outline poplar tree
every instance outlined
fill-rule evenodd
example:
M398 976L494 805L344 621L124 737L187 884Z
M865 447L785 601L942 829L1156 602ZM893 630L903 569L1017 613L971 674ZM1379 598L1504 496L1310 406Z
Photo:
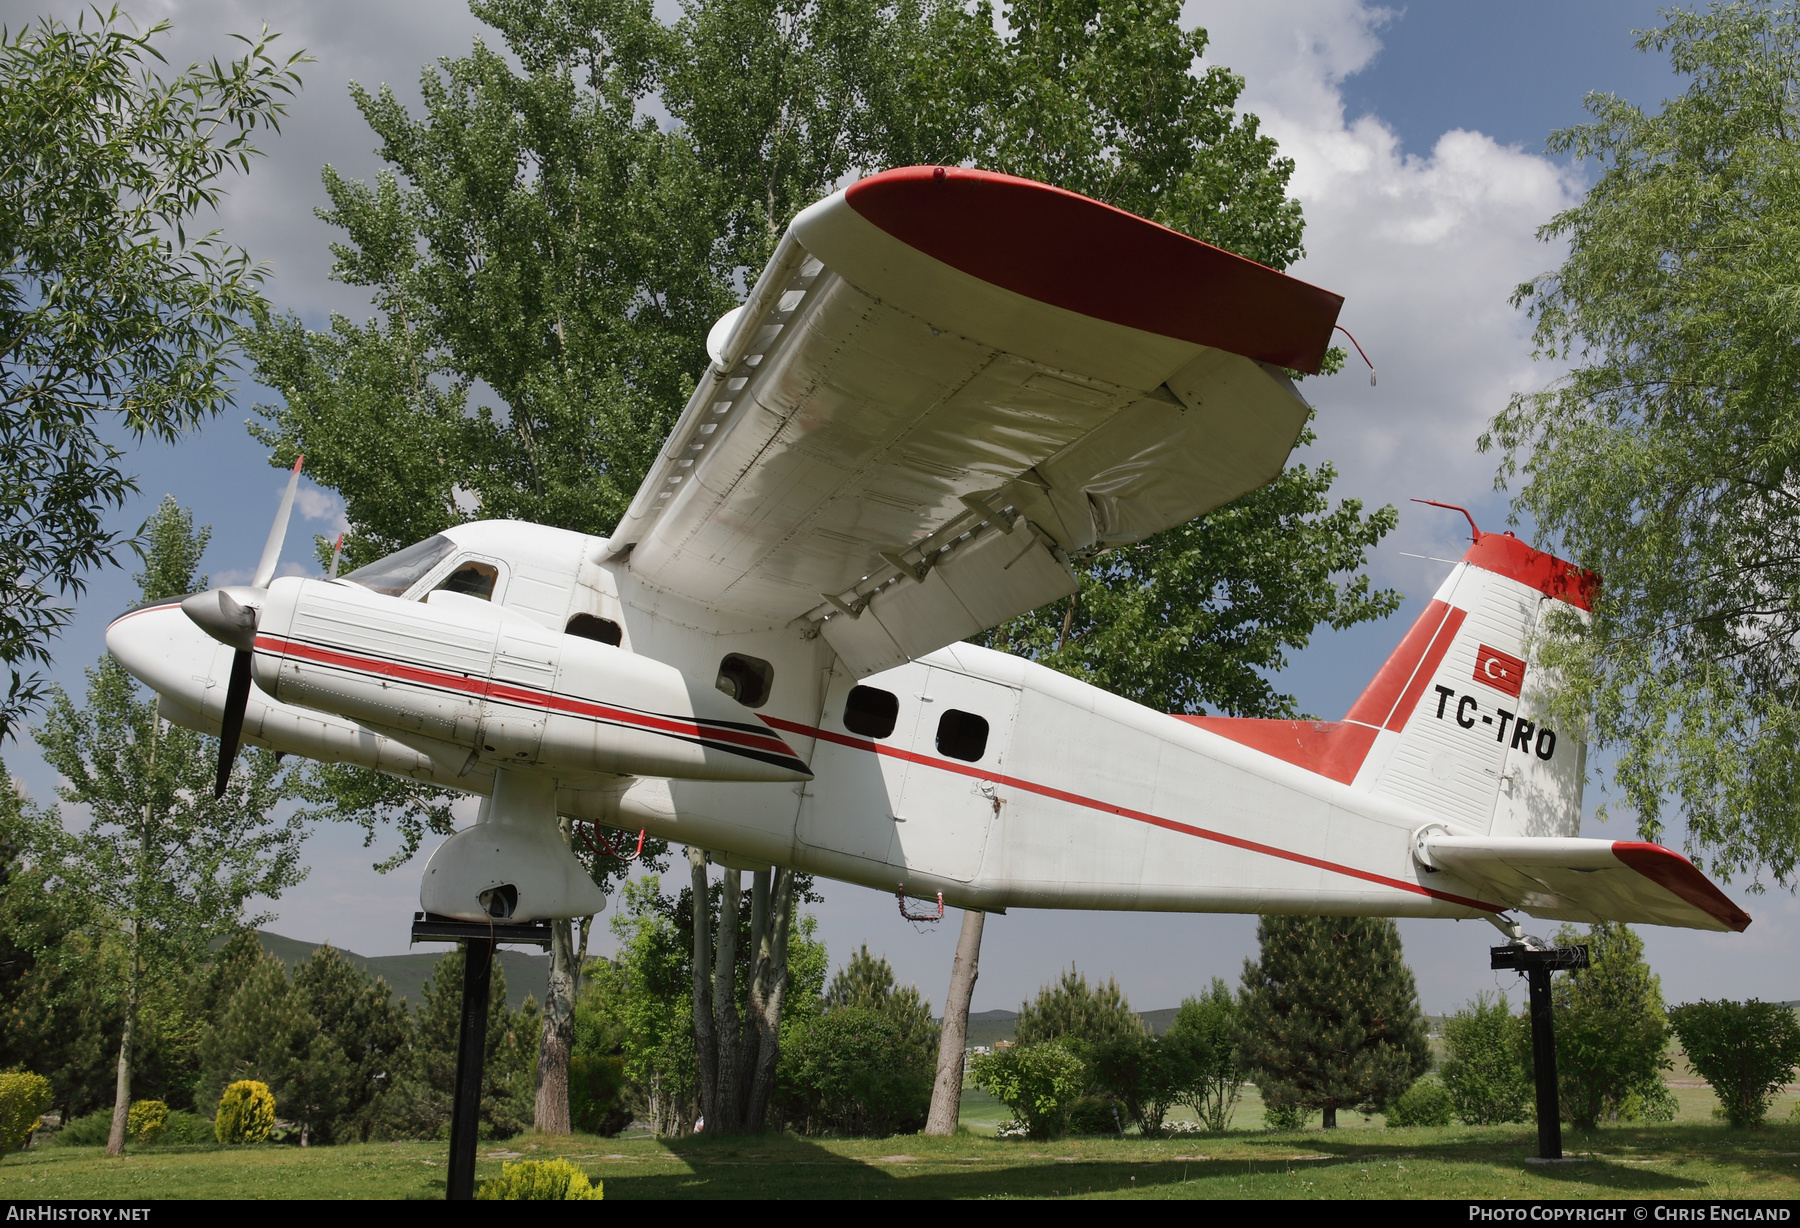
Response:
M1240 1051L1245 1066L1252 1070L1265 1103L1322 1111L1324 1128L1335 1128L1339 1108L1373 1113L1400 1097L1430 1065L1430 1052L1413 976L1403 961L1398 930L1391 919L1360 917L1262 916L1258 924L1259 960L1245 962L1241 988Z
M46 722L33 732L46 761L63 779L56 792L63 802L86 809L86 827L68 831L56 807L31 807L22 840L47 890L72 901L86 944L64 941L50 955L74 959L78 951L119 951L122 985L108 980L103 987L123 1008L110 1153L122 1152L131 1091L139 1007L149 981L191 971L205 961L210 943L268 920L273 914L243 915L251 897L275 898L306 875L299 861L302 826L299 817L270 815L289 790L289 774L268 751L253 750L242 757L222 797L214 798L217 739L168 723L157 714L157 703L109 656L87 672L87 702L79 707L59 689L53 689ZM146 527L145 571L137 577L145 602L198 591L208 582L192 574L211 530L193 528L191 514L166 498Z

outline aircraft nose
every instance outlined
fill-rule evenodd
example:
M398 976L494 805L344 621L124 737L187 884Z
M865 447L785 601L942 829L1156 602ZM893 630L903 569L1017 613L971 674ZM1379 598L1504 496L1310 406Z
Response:
M179 597L129 610L109 624L105 638L108 650L129 673L153 689L196 708L202 703L217 647L182 611Z

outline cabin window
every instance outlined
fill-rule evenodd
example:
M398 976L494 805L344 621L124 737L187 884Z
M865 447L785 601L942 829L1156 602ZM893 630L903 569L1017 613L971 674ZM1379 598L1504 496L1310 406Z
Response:
M980 716L950 708L942 714L938 726L936 744L940 753L949 757L971 762L979 761L985 752L989 731L989 723Z
M722 659L716 683L718 689L750 708L757 708L766 703L771 692L774 672L772 665L764 660L740 654L730 654Z
M353 582L385 595L400 597L434 567L456 549L455 543L445 536L438 535L407 547L348 573L342 579Z
M882 689L859 685L852 688L847 698L842 721L850 732L877 739L887 738L892 734L896 724L898 711L898 697L892 693Z
M491 600L498 577L498 568L491 564L469 561L462 564L436 586L437 591L447 591L467 595L484 600Z
M578 613L570 619L565 629L565 634L588 639L616 647L622 644L622 629L617 622L586 613Z

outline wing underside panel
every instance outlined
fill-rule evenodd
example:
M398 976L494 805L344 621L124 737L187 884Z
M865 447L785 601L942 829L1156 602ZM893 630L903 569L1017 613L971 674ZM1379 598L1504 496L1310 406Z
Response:
M1742 931L1751 919L1687 859L1669 849L1647 843L1569 838L1471 838L1443 836L1424 840L1423 851L1431 867L1482 887L1490 896L1539 918L1585 922L1604 919L1721 931Z

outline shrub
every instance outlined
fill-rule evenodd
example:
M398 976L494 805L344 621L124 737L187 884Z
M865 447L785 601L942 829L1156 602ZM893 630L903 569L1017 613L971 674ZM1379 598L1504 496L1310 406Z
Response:
M102 1109L69 1120L49 1138L49 1144L57 1146L100 1146L108 1142L112 1113L110 1109Z
M167 1124L158 1142L167 1145L205 1146L215 1144L216 1140L213 1124L198 1114L183 1110L171 1110L168 1116Z
M1451 1123L1454 1104L1450 1094L1443 1085L1434 1080L1426 1079L1413 1084L1387 1111L1386 1118L1387 1125L1393 1127L1432 1126L1446 1126Z
M975 1084L1007 1105L1032 1138L1043 1139L1058 1135L1066 1128L1067 1108L1084 1090L1087 1079L1086 1065L1063 1045L1054 1042L1032 1045L1016 1045L974 1058L969 1071Z
M160 1100L137 1100L130 1105L127 1121L127 1134L141 1143L155 1142L162 1136L168 1124L169 1112L167 1104Z
M1484 992L1447 1021L1444 1037L1447 1056L1440 1075L1457 1117L1468 1126L1530 1121L1534 1115L1534 1087L1531 1067L1530 1026L1527 1016L1513 1015L1503 994L1497 1000Z
M569 1093L572 1125L581 1132L611 1137L629 1124L631 1115L621 1096L625 1081L623 1057L574 1053L569 1060Z
M1146 1138L1161 1135L1165 1117L1188 1084L1193 1083L1193 1073L1182 1049L1147 1033L1129 1034L1077 1050L1089 1066L1093 1086L1088 1090L1108 1105L1108 1115L1117 1106ZM1070 1127L1080 1134L1097 1132L1072 1122ZM1106 1132L1116 1132L1116 1123Z
M779 1112L804 1130L879 1136L920 1130L928 1112L935 1069L929 1055L905 1041L899 1024L882 1010L840 1005L795 1028L792 1039L782 1042Z
M483 1181L475 1194L478 1200L602 1200L604 1184L591 1182L585 1173L571 1162L560 1158L544 1161L504 1162L500 1176Z
M1752 999L1746 1002L1702 1001L1680 1005L1669 1012L1671 1024L1687 1053L1690 1064L1711 1085L1729 1122L1734 1126L1754 1126L1764 1121L1770 1100L1791 1077L1800 1057L1800 1028L1789 1008Z
M251 1080L239 1080L229 1085L221 1097L214 1125L215 1135L218 1141L225 1144L252 1144L266 1142L275 1124L275 1101L266 1084Z
M27 1147L40 1124L41 1118L51 1105L52 1096L49 1081L42 1076L29 1072L13 1071L0 1074L0 1153Z
M1119 1113L1117 1103L1108 1097L1091 1095L1078 1097L1069 1106L1067 1114L1067 1125L1070 1133L1078 1135L1116 1135L1121 1133L1122 1118Z
M1309 1115L1305 1107L1295 1100L1272 1100L1265 1098L1264 1111L1265 1129L1276 1132L1291 1132L1300 1130L1305 1128Z

